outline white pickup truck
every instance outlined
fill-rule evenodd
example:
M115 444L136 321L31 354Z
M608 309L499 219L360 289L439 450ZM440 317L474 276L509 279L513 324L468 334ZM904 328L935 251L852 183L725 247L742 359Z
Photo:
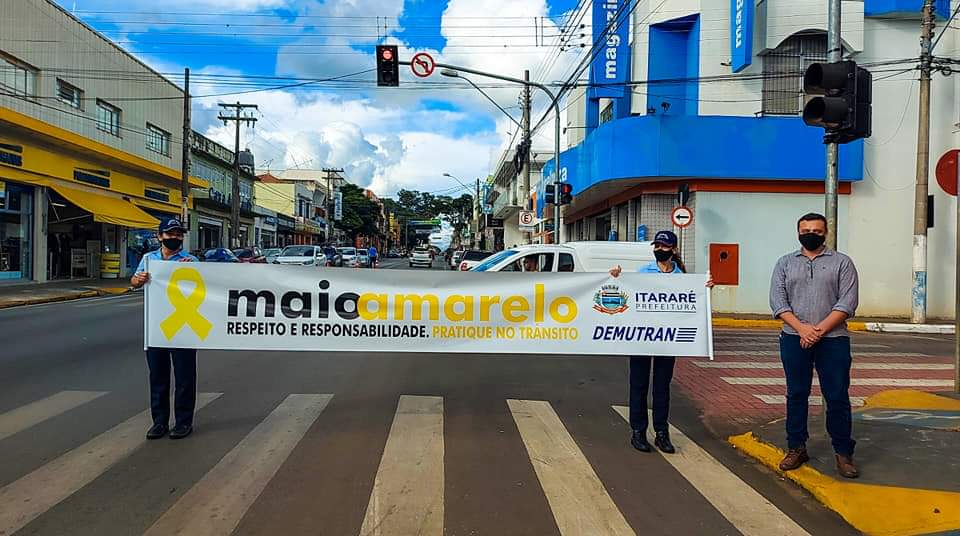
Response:
M515 247L494 254L469 271L486 272L525 271L524 259L530 257L536 262L537 272L607 272L613 267L619 265L626 271L633 271L655 260L653 253L652 242L622 242L585 241L581 242L570 242L558 245L546 244L534 244Z

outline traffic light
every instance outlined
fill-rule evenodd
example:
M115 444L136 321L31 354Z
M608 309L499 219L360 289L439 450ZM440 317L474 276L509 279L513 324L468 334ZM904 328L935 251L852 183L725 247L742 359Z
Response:
M564 182L560 184L559 189L560 193L559 198L559 204L564 205L571 204L573 199L572 191L573 189L572 184Z
M399 68L398 47L394 45L378 45L376 48L377 62L377 86L395 87L399 85Z
M556 188L554 184L549 184L545 186L545 195L544 200L545 204L555 204L556 200L556 194L555 196Z
M870 72L858 66L852 61L843 61L836 63L814 63L806 71L804 77L804 90L807 95L816 95L807 102L803 111L803 120L807 125L821 127L826 130L824 142L847 143L858 139L870 137L872 133L871 121L872 111L872 76Z

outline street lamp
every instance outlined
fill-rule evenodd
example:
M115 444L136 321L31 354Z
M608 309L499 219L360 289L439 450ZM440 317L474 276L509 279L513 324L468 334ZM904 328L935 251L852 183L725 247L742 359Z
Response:
M476 75L505 81L525 86L538 88L547 94L555 111L555 155L554 184L558 192L561 184L560 159L561 113L559 102L553 92L544 85L539 83L477 70L459 66L437 63L436 67L440 68L441 75L453 78L463 78L460 71ZM555 243L560 243L560 215L561 209L559 204L554 204L554 229ZM410 62L401 62L408 66Z
M522 125L498 103L469 78L461 76L460 73L452 69L441 69L441 75L453 78L458 78L464 80L470 84L493 104L511 120L515 124L522 129Z

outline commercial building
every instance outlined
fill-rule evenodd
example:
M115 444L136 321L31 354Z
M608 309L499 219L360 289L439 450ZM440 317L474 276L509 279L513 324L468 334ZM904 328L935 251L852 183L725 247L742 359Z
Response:
M326 241L325 231L326 223L324 219L316 215L314 200L315 191L304 181L286 181L268 173L256 176L255 195L259 206L276 212L278 216L277 246L321 244Z
M691 271L711 271L721 284L714 292L715 310L746 313L768 313L767 296L772 267L778 257L797 248L796 221L804 212L824 212L825 152L821 129L806 126L799 117L806 98L801 80L808 64L827 60L827 1L811 0L731 2L727 0L640 0L630 20L613 39L605 39L590 68L592 86L568 96L568 149L561 154L561 179L573 185L575 201L563 210L561 231L565 240L648 240L658 229L675 229L670 217L680 185L688 185L694 223L683 231L683 255ZM873 71L873 137L840 146L839 249L853 256L861 279L860 315L909 316L911 309L914 186L918 115L917 63L921 0L843 0L843 54ZM931 172L927 310L931 317L953 317L957 201L938 190ZM932 84L931 171L940 155L960 145L958 77L935 76ZM942 28L953 7L946 1L936 1L937 25L944 33L935 54L948 54L958 49L957 30ZM606 26L608 11L624 4L623 0L593 3L594 32ZM547 162L539 193L557 171ZM552 218L552 207L537 206L541 217Z
M270 248L279 247L278 236L278 212L256 205L254 206L255 220L255 232L254 245L264 248Z
M220 144L194 131L192 135L192 174L210 184L204 195L196 195L195 210L190 222L190 248L199 251L204 251L210 248L233 247L229 240L231 227L234 171L234 152ZM254 195L253 154L247 150L240 153L239 192L240 190L239 247L253 246L254 232Z
M337 188L348 181L337 171L298 168L279 171L271 170L258 170L256 175L261 176L270 175L269 182L290 184L299 183L309 191L311 199L309 211L303 215L303 220L300 224L302 229L306 229L315 234L320 242L331 243L344 243L344 234L336 230L335 221L331 222L334 210Z
M117 278L129 273L145 249L156 246L144 241L155 229L160 215L180 215L182 90L49 0L0 1L0 279L42 281L55 278L108 276ZM206 183L194 179L193 185L205 189Z

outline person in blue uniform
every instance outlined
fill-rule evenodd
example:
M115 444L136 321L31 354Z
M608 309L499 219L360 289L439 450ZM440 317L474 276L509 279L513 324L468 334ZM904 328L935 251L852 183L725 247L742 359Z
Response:
M192 432L196 398L196 349L177 349L148 347L146 351L146 358L149 370L150 396L151 412L153 424L146 434L147 439L158 439L168 435L172 439L179 439L189 436ZM183 251L183 242L185 229L177 218L163 218L160 223L158 230L161 248L145 254L131 280L131 285L136 288L142 287L150 281L150 275L146 270L147 259L186 262L196 262L197 258ZM175 380L174 405L174 427L169 429L171 375L171 363Z
M653 382L652 409L655 438L654 445L664 453L674 453L676 450L670 439L668 422L670 399L670 387L676 358L671 356L639 356L630 358L629 393L629 418L631 429L631 445L636 449L643 452L653 451L645 435L648 425L647 398L651 380L651 368ZM686 269L679 255L677 235L670 231L661 231L656 234L653 242L654 254L656 260L638 269L638 273L671 274L686 273ZM610 270L610 275L618 278L623 269L619 265ZM713 279L708 275L707 287L711 289L714 285Z

